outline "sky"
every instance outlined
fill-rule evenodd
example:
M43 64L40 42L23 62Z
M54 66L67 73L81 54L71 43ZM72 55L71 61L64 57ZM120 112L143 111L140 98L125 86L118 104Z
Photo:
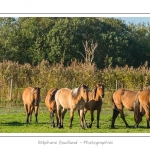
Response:
M128 24L129 22L132 23L136 24L143 23L143 22L147 24L148 23L150 23L150 17L116 17L114 18L120 19L126 21L124 22Z

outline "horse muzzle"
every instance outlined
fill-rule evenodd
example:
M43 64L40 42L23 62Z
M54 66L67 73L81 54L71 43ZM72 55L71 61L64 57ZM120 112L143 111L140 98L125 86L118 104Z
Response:
M104 94L103 95L102 93L101 98L104 98Z
M89 100L85 100L85 103L89 102L87 101Z
M39 101L37 100L35 100L35 106L38 106L39 105Z

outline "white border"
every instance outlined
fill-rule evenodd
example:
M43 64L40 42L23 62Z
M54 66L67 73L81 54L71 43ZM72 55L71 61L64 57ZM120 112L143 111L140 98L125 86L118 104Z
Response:
M22 14L25 13L29 14L36 13L60 13L58 14L67 13L89 13L89 14L93 13L97 14L98 13L107 13L111 14L114 13L121 14L119 13L138 14L146 14L150 13L149 6L149 0L123 0L73 0L29 0L31 1L23 0L5 0L3 1L1 0L0 11L0 13L7 14L12 14L18 13Z
M149 1L147 0L141 1L143 0L124 0L126 1L120 0L74 0L76 1L70 0L29 0L31 1L23 0L7 0L1 1L0 10L0 17L150 17ZM107 133L89 134L90 133L82 134L74 134L70 133L64 134L54 133L40 134L34 133L36 134L26 133L28 134L22 133L0 133L1 150L6 149L14 149L12 148L19 149L26 148L40 150L43 148L46 149L58 149L56 148L75 149L79 148L82 149L90 148L99 149L121 149L132 149L141 150L141 146L145 148L148 147L149 149L149 141L150 133L137 133L133 134L127 133L124 134L120 133L111 134ZM48 145L40 144L42 145L37 144L39 140L47 141L48 140L67 140L72 138L75 142L76 140L103 141L113 141L113 145L108 144L95 146L96 145L86 145L82 144L76 145Z

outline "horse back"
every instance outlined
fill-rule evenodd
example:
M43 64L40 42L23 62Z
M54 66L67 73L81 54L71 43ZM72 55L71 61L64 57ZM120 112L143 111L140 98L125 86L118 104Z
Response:
M136 98L136 96L138 92L128 90L124 89L121 89L117 90L115 93L114 91L113 97L113 101L115 105L116 105L118 109L123 109L123 107L127 108L129 110L133 111L134 109L134 102Z
M62 88L58 90L55 96L56 104L59 106L61 106L66 109L70 109L69 101L70 99L72 90L71 90L67 88Z
M26 104L32 104L33 100L32 94L33 88L31 87L26 87L28 88L24 88L26 89L24 90L22 95L22 99L25 105Z
M145 104L143 105L148 104L146 105L150 104L150 90L148 89L143 90L141 93L140 93L138 97L141 104Z

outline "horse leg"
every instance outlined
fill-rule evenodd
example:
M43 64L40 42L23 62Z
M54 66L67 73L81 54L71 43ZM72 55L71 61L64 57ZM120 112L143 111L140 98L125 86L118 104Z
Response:
M27 123L29 123L29 118L31 111L31 105L27 105L29 106L26 105L27 115L26 122Z
M138 118L139 119L135 118L135 114L134 117L134 119L136 123L135 124L133 128L138 128L139 123L142 121L142 116L143 116L141 112L138 117ZM135 110L134 109L134 111L135 111Z
M35 106L35 113L36 123L38 123L38 106Z
M123 108L121 111L120 109L120 115L125 124L128 129L129 127L129 126L125 119L125 116L123 112Z
M57 107L57 111L58 123L58 128L61 128L61 108L59 107Z
M55 127L54 118L54 112L53 109L50 113L51 125L53 127Z
M149 127L150 119L150 115L149 106L145 105L147 106L143 106L143 107L145 111L147 123L147 128L149 128L150 126Z
M86 123L84 115L84 110L82 108L80 111L80 120L82 129L85 129Z
M57 127L59 123L58 114L57 116L57 111L55 112L57 125Z
M91 128L92 126L92 124L94 120L94 110L90 110L91 117L91 121L88 127Z
M58 116L56 114L57 125L58 127L59 121Z
M78 114L80 118L80 110L78 110ZM82 126L81 123L80 126Z
M84 120L84 124L87 129L88 127L88 126L85 119L85 115L87 111L85 108L83 114ZM78 110L78 114L80 118L80 110ZM82 126L82 124L80 123L81 128Z
M70 109L70 126L68 127L72 128L72 123L74 115L74 111L76 111L74 109Z
M115 109L113 109L113 113L112 120L111 127L114 128L115 121L119 113L119 111Z
M99 124L100 116L101 108L97 110L97 128L99 128Z
M64 117L67 111L68 110L63 108L61 119L61 128L63 128L63 125Z
M34 110L34 107L32 105L31 109L30 118L30 122L32 122L32 114Z
M29 123L28 116L28 107L25 103L24 105L26 113L26 123Z
M87 122L86 121L85 116L87 112L87 109L84 109L84 114L83 112L85 123L86 128L88 128ZM79 114L80 114L80 110L79 109ZM80 115L79 115L79 116L80 116Z

